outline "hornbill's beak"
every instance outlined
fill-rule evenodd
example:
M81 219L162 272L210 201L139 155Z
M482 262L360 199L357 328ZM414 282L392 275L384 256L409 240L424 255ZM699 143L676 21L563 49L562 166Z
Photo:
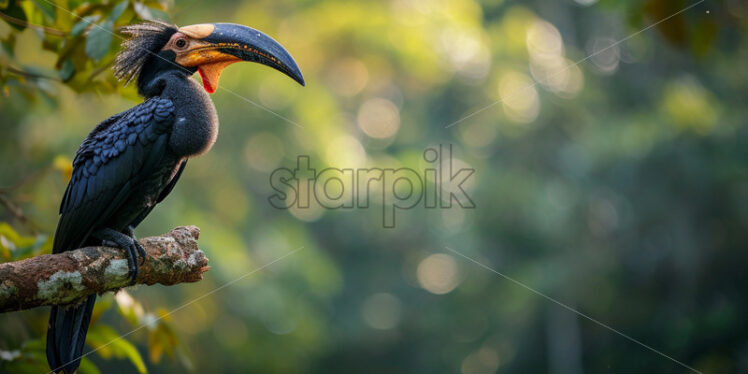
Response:
M215 92L221 72L225 67L233 63L243 61L256 62L274 68L289 76L303 86L305 82L301 72L291 55L277 42L267 35L255 29L242 25L226 23L210 23L181 27L164 48L172 50L176 53L176 63L186 67L197 67L202 79L205 90L210 93Z

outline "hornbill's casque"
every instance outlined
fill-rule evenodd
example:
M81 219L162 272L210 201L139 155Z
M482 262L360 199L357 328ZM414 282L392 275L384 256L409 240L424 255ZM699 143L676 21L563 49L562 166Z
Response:
M218 130L218 120L215 108L208 94L216 90L220 73L227 66L238 61L250 61L270 66L304 85L303 77L294 60L284 48L270 37L254 29L242 25L221 23L193 25L179 28L165 23L146 23L122 28L122 32L131 37L123 43L124 50L117 56L114 68L115 76L127 82L136 79L138 93L146 99L143 103L107 119L94 128L80 147L73 162L73 174L62 200L59 220L53 244L53 254L86 246L104 244L122 248L127 254L130 275L134 283L138 270L138 255L145 259L145 251L135 239L133 230L171 191L184 169L188 159L207 152L215 142ZM72 374L78 367L96 295L92 295L76 306L52 306L47 335L47 357L51 370ZM197 70L201 73L203 88L191 77Z

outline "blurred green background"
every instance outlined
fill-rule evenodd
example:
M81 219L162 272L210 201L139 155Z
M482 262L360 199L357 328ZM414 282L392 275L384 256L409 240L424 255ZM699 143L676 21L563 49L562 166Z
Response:
M191 161L176 189L137 230L138 236L159 235L178 225L198 225L202 231L200 242L213 267L202 282L170 287L135 287L100 299L87 344L100 350L86 357L80 372L427 373L685 373L689 370L460 257L454 250L556 299L704 373L748 372L748 250L748 34L748 4L739 0L708 0L672 17L696 1L674 0L511 0L262 1L156 1L0 0L0 253L4 262L47 252L76 147L98 122L139 102L133 87L122 88L109 69L121 39L104 32L142 19L161 18L183 25L216 21L242 23L269 33L292 53L308 81L303 89L281 74L259 65L241 64L227 68L214 99L221 121L220 135L212 152ZM294 167L298 155L310 155L314 168L397 167L423 168L422 151L437 144L453 145L456 162L477 171L466 187L477 208L425 209L421 206L398 214L396 228L382 228L381 206L355 210L275 209L270 204L269 174L277 167ZM0 315L0 373L38 373L47 369L42 348L48 308ZM243 279L204 297L207 292L246 275ZM111 338L146 326L108 346ZM203 295L198 301L168 314L172 310Z

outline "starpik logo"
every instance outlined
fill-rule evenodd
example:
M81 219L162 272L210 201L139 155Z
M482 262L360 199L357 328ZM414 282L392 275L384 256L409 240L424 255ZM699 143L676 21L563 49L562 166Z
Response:
M457 167L452 155L452 144L426 148L422 155L425 167L420 172L411 168L326 168L319 171L311 167L311 157L307 155L297 155L296 169L278 168L272 172L269 179L270 187L276 192L267 199L271 205L278 209L309 209L314 202L326 209L369 209L373 201L381 202L383 228L395 228L397 211L413 209L421 205L426 209L450 209L455 203L464 209L474 209L475 204L463 186L476 173L473 168Z

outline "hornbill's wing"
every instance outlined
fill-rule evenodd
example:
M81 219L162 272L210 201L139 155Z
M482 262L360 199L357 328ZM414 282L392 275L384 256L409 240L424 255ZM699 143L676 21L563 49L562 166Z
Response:
M64 195L60 209L60 218L53 243L53 254L78 248L96 227L98 223L106 222L130 195L132 189L138 185L140 179L150 174L150 169L156 167L167 149L169 136L174 122L174 105L170 100L154 97L127 111L114 116L99 124L89 135L80 147L73 162L73 174Z
M157 203L161 203L172 190L178 181L182 174L186 166L187 160L182 161L176 174L172 178L169 182L167 186L163 189L157 200Z
M169 194L177 183L185 168L186 167L187 159L184 159L178 167L176 174L172 177L166 186L164 187L156 201L156 203L162 202ZM142 212L140 216L134 220L131 224L133 226L137 226L151 211L155 206L155 205Z

